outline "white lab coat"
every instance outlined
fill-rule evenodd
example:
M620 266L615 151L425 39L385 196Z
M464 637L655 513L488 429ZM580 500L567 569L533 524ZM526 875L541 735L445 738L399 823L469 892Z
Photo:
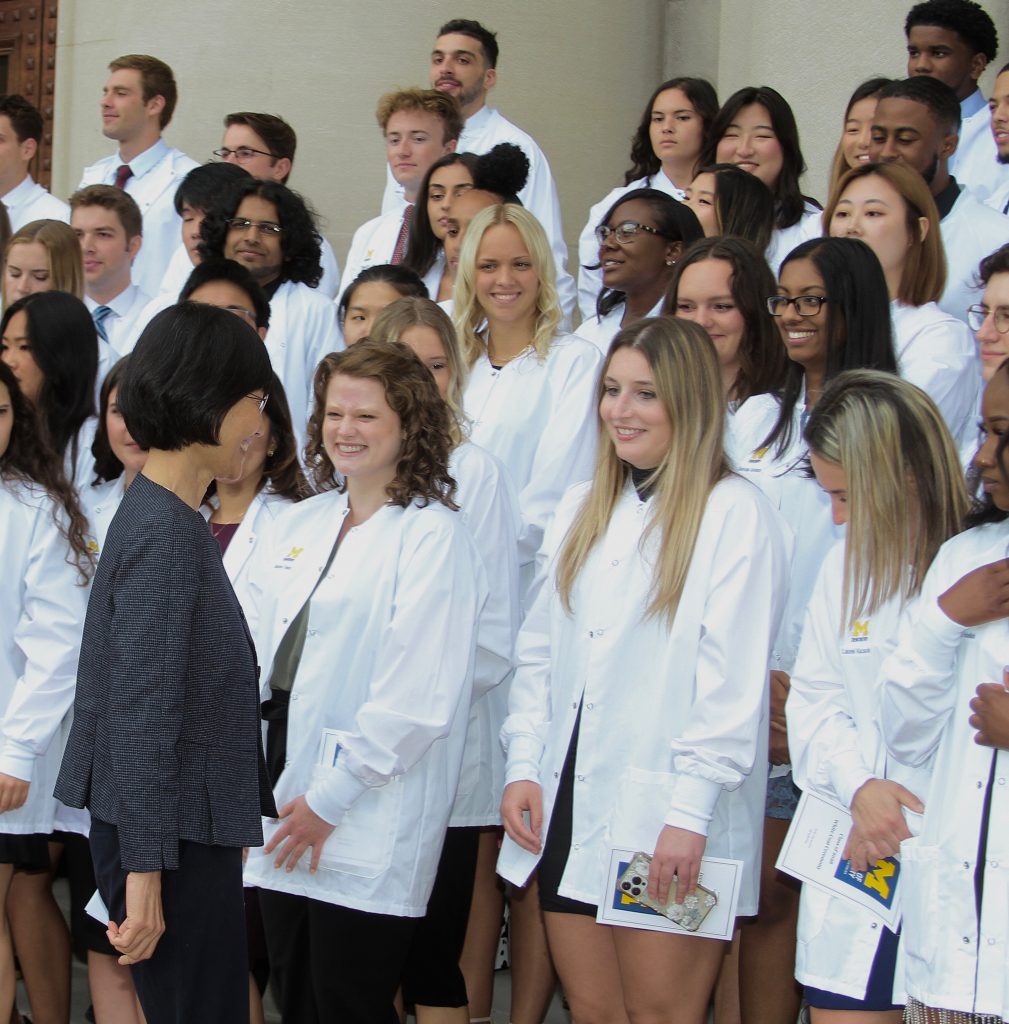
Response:
M77 434L77 458L73 461L73 439L68 443L64 456L64 471L68 479L80 493L94 481L94 457L92 449L98 422L97 416L91 416L84 421ZM99 347L104 346L104 357L99 360L99 373L96 390L100 385L111 365L109 357L111 349L99 338Z
M605 357L608 352L610 344L617 333L621 330L625 309L625 303L622 302L601 319L593 313L590 317L583 321L575 333L579 337L593 344L601 353ZM664 295L657 303L645 316L650 317L656 317L660 315L665 299Z
M306 639L290 698L286 765L275 791L280 807L303 792L311 809L338 827L325 842L319 872L310 875L306 857L293 872L274 870L272 857L252 849L246 868L246 883L375 913L410 917L423 916L432 886L458 780L472 686L479 615L488 591L480 559L460 517L439 504L403 508L387 505L345 535L326 578L321 577L347 511L347 497L334 491L298 503L279 516L250 569L249 592L259 611L254 618L256 643L268 681L275 654L289 623L312 595ZM326 730L334 730L340 747L335 762L320 763ZM268 819L263 823L267 842L278 826Z
M765 253L766 261L776 278L779 274L781 265L787 255L801 243L813 238L821 237L824 233L822 222L823 211L810 202L806 200L804 211L797 223L787 228L777 228L773 231L771 241Z
M726 449L735 470L760 487L779 511L794 534L795 544L784 615L772 654L770 669L791 673L798 650L805 612L812 590L826 554L837 541L843 539L843 529L833 524L829 497L821 490L816 480L805 475L805 462L808 450L802 438L801 422L806 399L803 392L795 406L791 444L779 457L774 446L765 449L763 442L777 419L779 404L771 394L752 396L727 422Z
M196 161L159 139L151 149L156 151L145 161L146 152L129 163L134 169L137 160L144 165L154 158L153 165L128 179L124 189L137 203L143 216L143 245L133 264L133 281L151 296L159 293L163 277L180 238L181 220L174 207L174 193L186 175L198 165ZM84 169L78 188L94 184L114 184L117 170L123 161L117 152Z
M80 642L88 593L72 560L67 542L54 521L52 501L40 488L4 481L0 485L0 549L4 571L0 577L0 671L0 701L5 710L0 729L0 772L31 782L25 805L0 815L0 832L16 834L51 833L58 803L52 793L62 758L61 723L73 704Z
M39 219L50 219L68 223L70 219L70 209L68 204L55 197L42 186L34 181L28 174L17 186L1 198L6 208L13 232L17 231L26 224Z
M732 475L716 485L708 499L673 626L660 617L643 618L650 597L659 533L642 540L653 503L641 501L629 481L616 505L604 537L594 546L573 588L571 614L565 611L556 588L555 573L564 538L589 486L571 488L557 512L540 562L545 580L518 637L516 673L502 738L507 748L507 783L529 779L542 786L545 836L575 723L581 707L574 782L572 844L558 893L565 897L596 905L603 897L611 850L616 847L652 851L664 824L707 835L706 854L743 860L739 914L756 912L766 773L767 656L780 616L788 567L788 545L777 516L764 497L748 483ZM497 871L514 884L524 884L540 858L505 838Z
M1009 219L987 205L968 189L963 188L950 211L939 223L947 261L947 285L937 304L942 310L966 323L966 310L970 305L981 302L983 290L977 279L978 267L981 260L1009 241Z
M532 564L546 528L564 491L572 484L591 477L596 446L596 385L602 357L596 348L574 335L555 338L545 359L541 360L531 347L497 371L484 354L471 367L464 394L465 413L471 421L470 440L496 455L506 467L518 492L523 524L519 545L519 562L523 575L523 601L527 600L532 574Z
M924 801L929 781L929 765L914 770L888 761L879 726L879 666L896 645L901 602L897 595L875 611L842 628L843 608L844 543L839 543L829 552L810 601L786 707L790 750L795 782L801 788L849 808L856 791L871 778L887 778L900 783ZM803 984L862 1000L883 928L876 915L853 902L807 885L802 888L797 938L796 977ZM895 1002L903 1002L902 971L896 972ZM909 828L916 832L920 826L920 816L906 811Z
M555 258L557 277L557 288L566 323L571 321L576 297L574 280L566 268L568 253L564 237L560 206L557 191L547 158L533 138L508 120L495 109L485 106L467 119L455 151L483 155L502 142L511 143L521 148L529 160L530 168L526 186L517 194L523 205L530 210L543 226ZM387 166L386 187L382 204L382 213L402 212L404 201L402 187L396 183Z
M452 451L448 470L457 483L456 501L483 564L488 582L488 597L481 620L482 635L492 629L498 637L494 649L507 652L507 663L496 657L486 658L478 647L471 706L457 793L450 822L451 827L496 825L500 823L500 799L504 784L504 754L498 737L506 715L512 652L520 620L518 556L517 544L521 526L517 497L506 470L494 456L470 442L464 442Z
M312 382L316 367L324 356L344 347L337 328L336 307L327 296L303 284L286 281L278 289L270 303L270 325L265 340L273 368L284 386L300 453L304 445L307 424L312 408Z
M113 312L104 319L103 324L112 353L113 364L119 358L132 352L137 340L149 321L147 311L152 300L150 296L132 283L122 292L106 304ZM91 315L100 304L85 295L85 303Z
M926 577L918 604L900 619L897 649L882 665L881 728L890 756L908 767L920 766L935 758L920 835L901 844L903 900L902 946L908 995L929 1006L1009 1018L1009 889L1005 880L1009 865L1009 752L976 745L968 705L980 682L1002 683L1003 666L1009 663L1009 636L1004 619L967 629L949 619L938 606L937 597L974 568L1006 557L1009 546L1009 522L978 526L950 540L941 548ZM974 883L983 805L990 773L992 777L990 821L983 877L983 895L980 924L976 916Z
M402 225L403 209L399 209L392 212L383 214L364 223L354 232L340 284L337 298L342 297L348 287L356 278L361 271L371 266L391 263L392 258Z
M900 376L925 391L938 406L956 444L960 446L976 435L976 414L981 386L980 365L973 336L964 322L941 310L934 301L915 308L894 299L890 305L895 349Z
M599 260L599 246L594 230L602 223L608 211L621 197L634 190L648 188L659 190L682 202L686 193L677 187L661 169L654 175L639 178L627 185L615 187L601 200L593 205L579 237L577 278L579 309L584 322L596 316L596 301L603 286L601 270L595 267Z
M961 123L957 148L949 159L949 172L960 183L971 189L981 199L986 201L993 193L1009 185L1009 165L999 163L998 155L991 129L991 114L986 100L980 90L976 91L961 102Z

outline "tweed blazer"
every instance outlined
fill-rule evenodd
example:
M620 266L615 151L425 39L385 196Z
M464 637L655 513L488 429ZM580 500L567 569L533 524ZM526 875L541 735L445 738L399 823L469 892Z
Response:
M56 787L57 798L117 827L125 871L178 869L180 840L235 847L262 845L261 815L276 815L262 750L256 654L242 612L203 517L169 491L139 474L125 495L111 524L91 592L84 626L72 726Z

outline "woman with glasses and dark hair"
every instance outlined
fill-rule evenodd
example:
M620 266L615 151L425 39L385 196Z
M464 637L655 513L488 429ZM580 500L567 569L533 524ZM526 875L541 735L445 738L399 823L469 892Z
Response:
M961 445L974 441L978 396L977 357L966 324L940 309L937 303L944 289L947 268L936 205L922 176L910 168L894 163L863 164L843 174L824 211L823 222L831 236L861 239L873 250L881 263L889 294L894 343L901 375L927 392L939 407L955 440Z
M258 334L236 315L202 304L186 303L161 312L144 330L118 386L118 403L130 434L149 456L125 494L110 525L92 589L83 634L72 725L55 793L66 805L90 809L90 842L100 894L110 916L109 938L131 971L148 1024L191 1017L247 1024L249 1009L241 851L262 842L261 816L277 813L266 779L261 742L257 658L238 602L199 508L211 481L240 478L248 447L261 430L271 377L269 356Z
M624 326L640 318L659 314L674 268L688 246L704 236L701 227L693 213L686 205L655 189L639 189L628 192L609 209L595 231L598 242L597 266L601 267L603 288L597 300L596 315L583 321L576 333L605 353L613 336Z
M656 189L680 201L694 176L703 146L718 109L718 97L712 85L704 78L678 77L659 84L648 101L632 138L629 169L625 172L623 185L612 190L590 209L587 221L579 237L578 305L584 320L596 314L597 298L603 286L601 269L597 264L598 243L595 233L598 225L605 223L607 213L629 191L641 189Z
M801 242L821 233L819 205L804 196L800 189L800 179L806 168L800 146L798 129L791 107L777 91L767 86L756 87L750 86L737 91L722 106L714 120L699 162L703 165L718 163L731 163L760 178L771 191L775 201L775 228L767 257L772 270L776 272L785 255Z
M730 422L727 448L737 471L757 484L779 509L794 533L794 548L784 614L768 667L770 690L769 771L759 912L755 920L742 926L740 952L740 1004L744 1021L774 1006L775 1020L791 1024L799 1010L799 993L794 981L795 938L800 888L775 870L775 862L798 800L791 776L784 707L810 595L826 551L842 537L831 517L830 500L806 471L807 450L802 431L825 386L844 369L873 369L897 374L897 363L891 335L886 281L874 253L863 243L849 239L813 239L792 250L781 266L777 291L767 299L789 362L780 393L754 396L740 408Z

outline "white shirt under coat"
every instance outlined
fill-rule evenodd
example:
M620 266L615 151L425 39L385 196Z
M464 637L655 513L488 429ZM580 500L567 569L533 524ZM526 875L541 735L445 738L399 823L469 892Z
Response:
M991 128L991 112L981 91L977 89L961 103L961 121L957 148L949 159L949 171L957 181L971 189L979 198L987 201L992 194L1009 185L1009 166L999 162L997 150Z
M595 314L583 321L576 332L577 336L593 344L605 358L608 352L612 340L621 329L626 309L626 303L622 301L604 317L600 318ZM645 316L650 317L660 316L665 299L664 295L657 303Z
M104 303L99 303L87 296L83 299L92 317L98 305L104 305L111 309L112 313L106 316L102 324L107 336L107 343L113 351L114 361L132 352L137 340L149 321L147 310L152 300L150 296L135 284L131 284L112 299Z
M545 358L541 359L531 347L496 370L486 355L481 355L470 370L464 393L465 412L470 421L470 439L496 456L505 465L517 490L523 530L519 541L519 563L524 575L523 592L531 582L532 564L562 494L572 484L591 477L596 449L596 384L602 360L598 349L575 335L555 337Z
M925 391L939 408L956 445L960 446L976 435L976 413L982 384L977 350L972 334L964 322L945 312L933 301L917 307L894 300L890 305L894 344L900 376Z
M162 280L180 238L181 220L174 207L174 197L178 186L189 172L199 165L196 161L159 139L155 144L128 162L134 174L125 182L124 190L137 202L143 217L143 244L133 264L133 281L151 296L159 293ZM125 162L117 152L84 169L78 189L95 184L114 185L118 168Z
M941 309L965 323L969 306L981 302L983 291L977 277L979 264L982 259L1009 241L1009 218L994 210L968 189L963 188L958 196L951 210L939 223L947 262L947 285L938 303Z
M488 658L478 646L471 706L457 792L449 825L455 827L500 825L500 800L504 785L504 754L498 737L507 712L513 648L520 618L518 555L517 544L521 526L517 497L506 470L494 456L470 442L463 442L452 451L448 470L457 483L456 503L480 557L488 580L488 598L481 617L481 636L491 631L499 638L492 644L497 652L508 651L507 663L496 654Z
M656 174L639 178L627 185L615 187L601 200L593 205L579 237L577 278L578 286L578 305L583 321L595 317L597 298L603 287L602 272L596 266L599 262L599 244L594 232L614 204L630 191L647 188L659 190L679 201L684 201L685 191L676 186L661 168Z
M507 783L527 779L541 785L546 836L575 722L582 708L574 778L572 844L558 892L565 897L597 905L603 897L611 850L616 847L652 851L665 824L707 836L705 855L743 860L739 914L756 912L766 777L767 723L767 657L780 616L788 566L788 545L777 515L757 489L734 475L719 482L709 495L674 622L646 615L660 533L642 539L655 500L642 501L629 481L617 503L604 536L593 548L573 587L570 614L563 608L554 576L565 536L590 485L571 488L562 501L539 563L545 580L520 631L508 717L501 735L507 749ZM505 837L497 872L514 884L524 884L540 858Z
M1009 828L1009 751L977 745L969 722L971 701L980 682L1002 683L1003 666L1009 663L1009 635L1005 618L967 629L947 617L938 605L938 597L974 568L1005 558L1009 547L1009 522L975 528L950 539L939 551L925 579L919 601L900 621L897 649L882 665L881 728L890 757L913 768L935 759L920 835L901 843L902 937L907 993L926 1005L1009 1019ZM990 774L993 780L980 921L976 913L975 880L982 812Z
M306 638L290 697L285 768L275 791L281 806L302 793L311 809L337 827L324 844L319 871L311 875L306 856L292 872L273 868L274 857L252 849L246 867L246 883L374 913L416 918L425 912L457 786L470 703L480 613L488 593L483 568L462 519L441 504L384 507L345 534L328 572L321 578L347 512L347 497L333 490L285 509L256 553L249 580L256 643L268 681L276 651L291 621L310 598ZM334 730L340 747L335 763L320 763L325 729ZM264 823L267 842L278 824L268 819Z
M795 782L802 789L849 808L857 790L870 779L890 779L901 784L924 801L929 781L928 766L913 770L888 761L879 725L879 667L896 645L901 602L897 594L870 615L859 616L850 624L843 608L844 542L837 544L827 556L810 601L786 707L790 751ZM863 1000L884 926L875 914L844 898L804 884L801 895L797 939L796 977L802 984ZM894 1002L904 1002L902 975L898 965ZM905 811L909 829L918 832L921 816Z
M70 218L70 209L68 204L55 197L41 185L34 181L29 174L18 185L2 197L2 201L7 211L12 231L16 232L26 224L42 219L50 219L69 224Z
M0 702L5 710L0 729L0 772L31 782L25 804L0 816L0 832L11 834L51 833L58 803L52 794L63 754L61 723L73 705L78 657L88 592L53 516L53 502L40 488L4 481L0 485L0 549L3 572L0 576L0 675Z
M385 213L364 223L354 232L337 295L338 300L349 286L362 271L372 266L391 263L402 226L404 210L400 209L389 213Z
M766 260L775 277L779 276L781 264L792 250L805 241L824 235L822 220L823 211L811 202L807 200L799 220L788 228L775 228L772 234L771 241L765 253Z

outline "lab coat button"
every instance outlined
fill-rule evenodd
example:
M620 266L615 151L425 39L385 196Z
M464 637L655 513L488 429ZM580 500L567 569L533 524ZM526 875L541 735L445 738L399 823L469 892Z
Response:
M288 623L288 619L289 618L285 617L281 619L283 624L287 624Z
M1005 778L999 778L997 783L1001 786L1005 785Z
M878 923L874 922L871 923L871 928L875 931L878 927Z
M556 772L552 773L554 774L554 779L559 778L559 772L554 771Z
M992 946L996 944L996 939L994 938L988 938L987 942L989 946Z
M996 869L999 867L999 863L997 860L993 860L989 862L991 868Z
M584 775L579 774L578 776L577 774L577 781L582 782L586 781Z
M969 936L963 936L963 943L966 944L970 944L971 941Z
M977 789L982 789L984 784L982 780L978 780L976 784Z
M619 565L619 561L618 559L614 559L610 562L611 566L615 567Z
M572 709L577 709L577 702L575 702L573 701L571 705Z
M604 635L605 630L598 630L596 631L595 632L595 637L598 638L602 638Z
M587 711L588 710L593 710L594 706L594 704L590 702L590 703L586 704Z
M291 762L290 759L286 759L285 762L285 767L289 767Z
M300 699L300 695L296 693L292 693L290 698L292 702L297 701Z
M580 851L580 844L573 844L572 849L576 851Z
M314 629L310 629L309 631L308 629L308 635L313 637L316 636L318 631Z
M970 868L970 864L968 861L964 861L963 864L964 869L966 870Z

